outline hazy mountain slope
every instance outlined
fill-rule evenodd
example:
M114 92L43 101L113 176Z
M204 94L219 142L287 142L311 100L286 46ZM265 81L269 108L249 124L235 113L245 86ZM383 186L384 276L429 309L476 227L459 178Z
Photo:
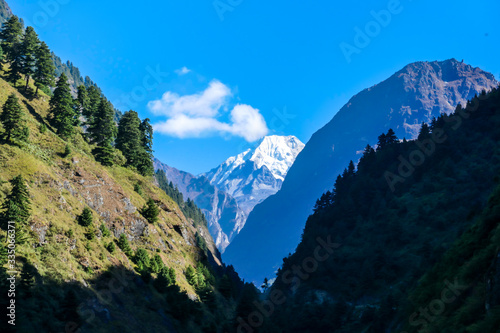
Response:
M172 182L186 198L190 198L204 213L207 220L210 232L214 239L219 250L223 251L228 244L235 233L239 232L240 228L244 223L246 216L240 208L235 200L228 194L211 184L207 178L203 176L197 177L189 173L170 167L155 158L154 164L155 170L164 170L168 180Z
M414 138L421 123L429 121L441 113L450 113L458 103L463 103L483 90L489 90L498 84L493 75L478 68L451 59L440 62L418 62L409 65L379 84L364 90L352 98L335 116L328 124L314 134L291 168L279 192L254 208L244 229L227 249L223 256L225 261L234 265L245 279L260 282L266 276L272 276L284 257L293 250L299 242L304 223L316 200L323 192L332 187L336 177L351 160L357 161L361 156L355 152L362 151L367 144L376 145L377 136L389 128L393 128L399 137Z

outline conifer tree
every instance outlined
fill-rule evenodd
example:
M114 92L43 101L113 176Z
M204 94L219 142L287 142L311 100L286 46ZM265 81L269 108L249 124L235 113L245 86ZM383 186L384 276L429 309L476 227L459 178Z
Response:
M418 136L418 140L421 141L427 139L430 135L430 129L428 124L423 122Z
M85 207L82 212L82 213L79 218L79 224L85 227L90 227L88 226L92 225L93 219L91 208Z
M194 268L191 265L187 267L185 274L187 280L190 285L195 286L197 281L196 280L196 272Z
M5 133L4 134L5 138L8 142L12 142L12 140L26 140L28 136L29 132L28 128L25 124L25 121L23 117L23 112L21 106L17 97L15 94L11 94L4 105L2 114L0 114L0 121L4 128Z
M141 123L137 112L131 110L125 113L119 121L117 138L116 141L116 148L122 151L123 154L127 160L127 165L137 167L139 158L142 148L142 135L140 129Z
M92 143L96 143L97 145L102 147L105 146L105 142L113 142L116 135L117 129L113 119L114 111L112 106L110 102L103 97L101 97L100 101L99 106L95 115L94 116L93 122L89 129L89 132Z
M147 221L153 224L157 222L158 221L159 209L156 204L154 200L151 198L149 198L146 204L142 209L140 212Z
M93 118L93 123L89 128L89 136L91 141L98 146L94 149L93 153L97 161L106 166L111 166L114 162L114 151L112 144L116 135L117 129L113 118L114 112L113 108L110 102L103 97L101 97L100 103L96 113Z
M77 87L77 94L76 103L80 113L85 116L86 112L87 108L88 110L90 100L89 99L87 90L85 86L81 85Z
M74 134L75 114L73 107L73 98L72 98L69 84L66 76L63 72L58 80L56 88L50 102L50 112L52 124L57 130L58 135L66 139L70 137Z
M95 86L94 85L90 85L87 89L87 95L88 101L87 105L83 108L82 113L86 118L86 124L91 127L94 121L94 116L97 112L98 109L101 102L101 93L99 89Z
M9 81L14 83L21 78L21 44L23 33L23 27L17 16L13 15L3 26L1 33L0 31L1 46L5 54L4 59L4 63L10 63L10 68L7 73Z
M41 42L39 46L36 51L36 69L33 78L35 82L36 90L35 95L37 98L39 89L45 87L50 87L55 85L55 67L52 60L50 50L45 42Z
M150 120L147 118L142 121L142 122L139 128L141 135L141 144L142 148L139 154L137 164L137 168L140 174L144 176L149 176L154 173L153 156L153 128L149 122Z
M22 39L23 29L22 25L17 16L13 15L10 19L3 24L2 30L0 33L1 45L3 52L5 56L5 61L8 62L12 61L12 54L16 45L20 44Z
M29 84L30 78L34 75L36 71L36 67L37 53L39 41L38 37L33 27L30 26L26 28L20 48L21 52L21 73L25 75L26 83L24 91L26 92Z
M172 282L169 272L168 268L164 266L164 268L163 266L158 274L158 278L154 281L154 285L157 289L158 291L162 292L166 292L167 288L171 285L175 283L176 282Z
M118 247L129 257L131 257L133 254L132 250L129 245L127 237L125 234L121 234L119 239L118 242Z

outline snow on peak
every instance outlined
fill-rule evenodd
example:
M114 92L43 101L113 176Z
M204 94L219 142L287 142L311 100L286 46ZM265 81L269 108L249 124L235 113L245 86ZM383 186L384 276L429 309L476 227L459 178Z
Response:
M258 169L265 165L277 180L279 179L283 181L288 171L294 162L298 154L301 152L305 145L300 140L294 136L280 136L275 135L264 137L259 145L252 153L250 160L254 162Z

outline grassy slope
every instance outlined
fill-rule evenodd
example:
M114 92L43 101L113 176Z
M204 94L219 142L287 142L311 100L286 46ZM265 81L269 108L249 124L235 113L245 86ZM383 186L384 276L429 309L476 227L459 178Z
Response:
M38 99L27 99L4 80L0 78L0 104L3 105L10 94L15 93L22 102L30 132L30 143L19 147L0 143L0 204L10 190L9 180L20 173L27 179L32 201L31 241L17 248L18 264L27 262L36 267L42 277L61 282L78 282L83 284L113 267L133 268L134 264L118 249L111 255L104 246L125 231L133 249L140 247L147 248L152 256L158 252L167 266L175 268L179 287L195 297L196 293L186 280L183 273L187 265L195 266L200 257L200 250L195 245L195 228L183 215L176 203L154 184L152 178L144 178L131 170L121 167L104 167L95 161L90 153L91 147L85 143L80 133L71 143L63 141L50 130L40 133L40 122L47 123L48 97L41 92ZM102 222L111 230L112 235L105 239L97 232L98 237L90 242L85 237L86 230L77 223L76 218L87 204L93 208L94 226L97 231ZM144 205L148 197L154 198L161 208L160 221L155 225L149 224L136 209ZM206 236L209 249L216 253L215 247L206 228L200 227L199 233ZM61 157L67 143L71 146L73 152L68 158ZM138 182L144 193L142 197L133 190ZM0 231L3 236L6 231Z

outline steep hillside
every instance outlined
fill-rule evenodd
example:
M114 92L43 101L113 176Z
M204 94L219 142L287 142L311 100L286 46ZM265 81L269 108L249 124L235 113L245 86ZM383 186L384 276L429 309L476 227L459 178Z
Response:
M139 332L146 325L148 331L163 332L197 332L206 327L230 325L242 284L233 270L222 265L216 247L205 225L196 224L184 216L177 204L155 185L153 177L142 177L134 169L118 166L106 167L95 161L91 152L93 147L83 140L81 128L73 139L64 141L55 134L47 119L48 97L42 91L38 99L28 99L4 80L0 78L0 106L4 104L8 95L15 94L20 101L29 130L28 142L9 143L4 140L0 141L0 212L5 213L4 204L12 189L10 182L19 174L25 179L31 203L31 214L26 224L16 224L17 241L14 266L6 266L7 227L3 224L0 232L2 256L1 266L2 290L6 290L6 271L17 271L16 288L17 320L16 329L23 332L59 332L72 327L93 332L107 332L116 329L122 332ZM150 198L159 211L158 221L149 223L143 210ZM86 227L82 224L85 208L90 208L91 223ZM5 301L10 301L2 297L2 309L6 310Z
M294 250L298 243L305 221L311 212L316 199L324 192L332 187L336 178L350 160L357 161L366 144L375 145L379 134L393 128L399 138L414 139L422 122L428 122L441 113L451 113L459 102L463 104L469 99L483 90L489 90L498 84L492 74L458 61L452 59L440 62L418 62L407 66L383 82L361 92L352 98L335 116L328 124L314 134L289 171L281 190L275 195L270 197L252 211L244 229L222 255L225 261L232 264L245 279L260 283L265 276L272 276L278 267L283 257Z
M390 131L380 136L378 149L366 148L356 170L352 162L337 179L333 191L328 191L317 200L314 213L308 219L300 242L294 254L284 259L271 292L279 292L286 296L286 302L277 307L264 332L421 332L423 319L428 332L496 332L499 328L497 258L500 247L498 232L499 217L498 190L493 192L498 185L500 172L500 91L495 89L490 93L473 98L466 108L459 106L454 114L441 116L433 121L430 127L423 127L417 140L400 142Z

